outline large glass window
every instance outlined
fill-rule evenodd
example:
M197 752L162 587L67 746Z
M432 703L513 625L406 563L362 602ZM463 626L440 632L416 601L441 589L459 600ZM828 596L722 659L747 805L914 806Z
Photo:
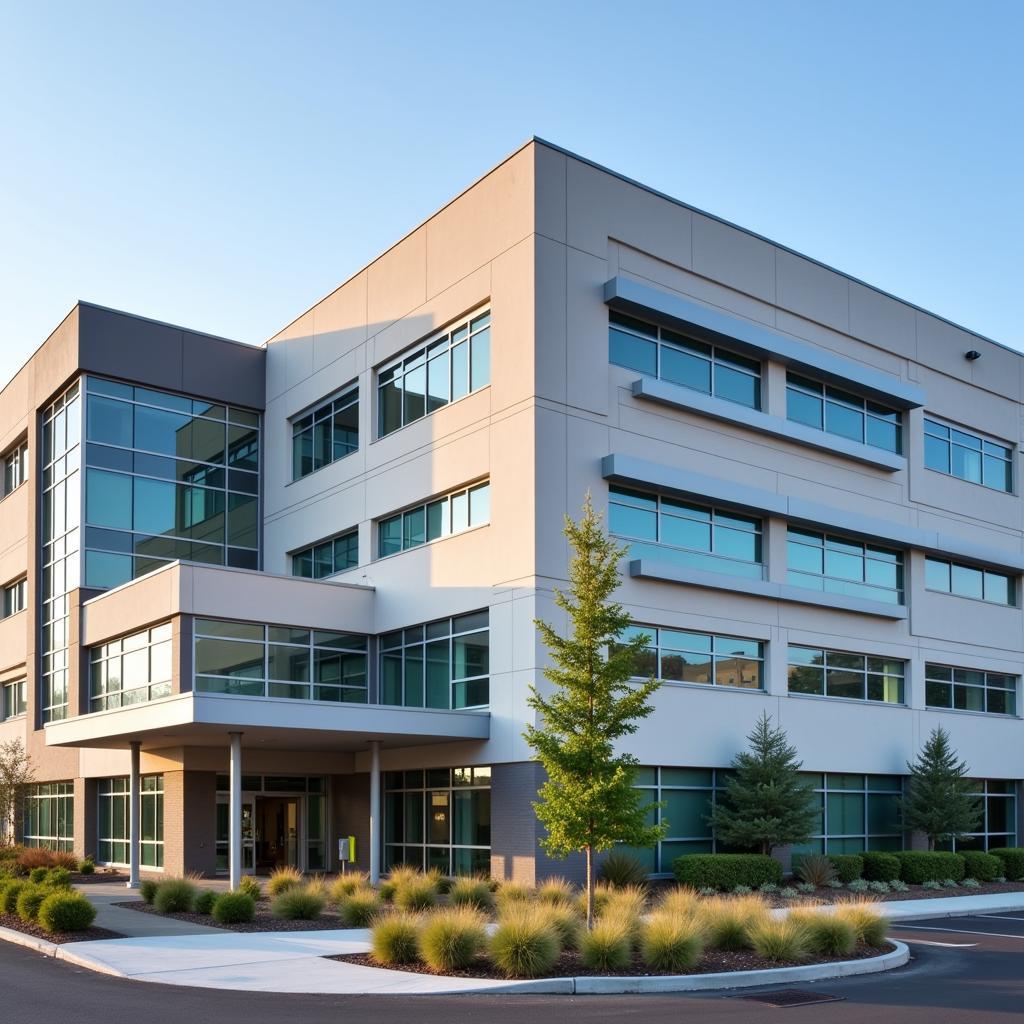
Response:
M609 362L644 374L757 409L761 403L761 365L756 361L665 328L646 323L612 310L609 314Z
M294 479L299 479L356 451L359 443L358 430L359 406L357 384L346 389L338 396L320 403L316 408L292 420L293 440L292 471Z
M926 663L926 703L928 707L981 712L993 714L1016 715L1017 707L1018 677L1010 674L958 668L951 666Z
M27 442L23 442L3 456L3 477L1 497L5 497L27 480L29 471L28 450Z
M85 584L96 589L112 588L175 560L257 569L259 564L259 465L260 419L258 413L187 397L90 377L87 382L86 438L86 531Z
M171 693L172 671L172 628L170 623L166 623L93 647L90 651L90 710L97 711L141 703L167 696Z
M790 693L900 704L904 703L905 661L838 651L790 645L788 649L788 688Z
M971 794L981 801L982 815L978 830L953 841L936 844L936 848L957 851L994 849L1017 846L1017 792L1019 783L1013 780L999 779L974 779Z
M378 435L382 437L490 383L490 311L473 315L418 345L377 370Z
M386 871L400 864L408 864L424 870L435 868L445 875L490 875L491 819L491 769L487 767L393 771L385 773L384 810L384 858Z
M791 373L787 377L787 419L864 444L897 453L902 451L902 417L900 412L834 387L816 382Z
M683 682L751 689L763 689L764 644L756 640L634 624L621 635L624 642L642 634L651 637L650 645L643 650L634 667L634 678L656 678L664 681Z
M22 679L0 685L0 721L5 721L12 718L23 716L26 712L26 680Z
M354 567L358 565L358 530L354 529L327 540L295 552L291 556L292 572L294 576L317 579L325 578Z
M0 609L0 616L5 618L9 616L25 610L27 606L27 579L23 578L3 587L2 609Z
M196 692L336 702L367 703L367 638L363 635L265 624L205 619L196 619L195 624L194 671Z
M818 824L809 843L793 847L793 853L855 854L865 851L897 851L903 848L903 834L898 804L903 792L903 778L898 776L829 773L808 775L813 781L818 813Z
M1012 448L960 430L926 417L925 422L925 464L927 468L994 489L1009 492L1013 491L1013 452Z
M489 643L488 614L486 610L415 626L382 635L379 642L380 660L380 703L400 706L457 709L486 706L489 702Z
M97 830L97 858L100 863L123 866L129 864L130 850L130 780L126 777L117 777L98 781ZM140 863L143 867L162 868L164 861L163 812L164 795L162 775L143 776L140 781Z
M998 572L928 557L926 561L926 589L939 592L1010 606L1016 606L1017 578Z
M378 559L490 522L490 499L489 482L484 482L449 494L422 505L416 506L378 521Z
M705 507L675 498L613 485L609 488L609 532L628 541L631 557L644 556L675 562L696 568L753 578L763 578L761 520L718 509Z
M787 547L788 581L793 586L901 605L904 599L903 552L842 537L789 527Z
M74 844L74 788L71 780L33 785L28 787L24 799L23 826L23 841L26 846L35 847L45 846L57 851L71 852Z

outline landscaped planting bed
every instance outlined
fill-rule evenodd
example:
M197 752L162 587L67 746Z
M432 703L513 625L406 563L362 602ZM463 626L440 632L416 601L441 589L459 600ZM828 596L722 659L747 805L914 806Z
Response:
M25 922L15 914L0 914L0 926L58 944L103 939L110 939L123 938L122 934L103 928L92 926L80 931L70 932L48 932L35 922Z
M272 915L269 901L261 900L256 903L254 918L248 922L236 922L229 924L221 924L210 915L191 912L180 912L161 914L153 906L142 901L117 902L113 905L160 916L163 916L190 923L240 932L277 932L338 929L346 927L341 921L336 911L327 909L315 920L281 920Z

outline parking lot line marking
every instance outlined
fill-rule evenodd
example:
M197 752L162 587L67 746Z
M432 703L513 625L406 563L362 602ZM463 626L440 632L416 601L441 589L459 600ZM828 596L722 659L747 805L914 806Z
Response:
M1024 917L1007 916L996 914L976 914L971 917L1009 921L1024 921Z
M914 944L921 944L931 946L949 948L973 948L977 946L977 943L951 943L920 939L906 938L901 941Z
M945 932L949 933L977 935L989 937L1000 937L1024 940L1024 935L993 933L963 929L947 928L930 926L898 925L895 930L932 931Z

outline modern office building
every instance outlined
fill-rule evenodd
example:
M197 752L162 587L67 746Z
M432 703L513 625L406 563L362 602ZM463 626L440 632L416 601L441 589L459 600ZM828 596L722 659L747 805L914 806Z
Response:
M524 879L577 869L545 858L531 804L542 779L523 739L528 690L546 664L533 619L560 622L552 591L566 582L565 514L576 515L588 490L628 549L620 599L652 641L646 671L663 678L653 713L628 744L643 766L638 782L665 805L668 837L645 857L656 874L683 853L715 848L705 817L726 767L763 711L786 729L814 780L822 811L812 848L838 852L911 846L893 811L907 767L934 726L945 726L976 779L986 815L970 846L1014 845L1020 832L1023 521L1020 487L1024 357L837 271L535 139L258 348L79 303L0 395L0 447L6 464L0 516L2 739L24 738L39 779L27 799L23 839L94 855L101 862L174 873L337 868L340 838L354 835L358 863L378 869L399 861Z

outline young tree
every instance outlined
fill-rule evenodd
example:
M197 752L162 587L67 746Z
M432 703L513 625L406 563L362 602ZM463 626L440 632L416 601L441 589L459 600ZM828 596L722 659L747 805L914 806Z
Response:
M19 738L10 741L0 744L0 842L15 842L20 832L21 816L25 789L35 780L32 762Z
M649 805L641 803L641 793L633 787L637 759L615 750L617 740L636 731L638 721L653 712L649 699L660 684L654 679L638 684L630 683L636 656L651 640L642 634L620 644L620 638L631 622L621 605L610 600L620 581L618 562L625 550L604 535L601 515L595 512L588 492L579 523L566 518L564 531L573 550L569 568L570 592L555 591L555 601L570 617L570 636L563 638L548 623L534 622L554 662L544 673L554 688L548 697L532 686L528 703L537 714L537 726L528 726L524 736L548 774L533 808L547 831L541 845L553 857L564 857L575 852L585 852L587 925L593 924L594 853L612 848L616 842L650 847L664 835L662 826L648 826L645 821Z
M933 850L937 841L951 840L976 830L982 819L983 808L981 799L971 795L972 784L966 779L969 769L966 762L959 760L950 743L949 735L941 726L934 729L915 762L908 762L909 777L905 796L899 802L904 828L925 833L929 850Z
M762 853L770 855L777 846L806 842L813 832L816 819L812 785L800 775L801 762L797 760L795 748L789 745L784 730L772 727L770 716L764 712L748 736L750 750L736 755L731 766L734 773L725 786L724 800L715 806L709 819L717 839L729 845L756 848Z

